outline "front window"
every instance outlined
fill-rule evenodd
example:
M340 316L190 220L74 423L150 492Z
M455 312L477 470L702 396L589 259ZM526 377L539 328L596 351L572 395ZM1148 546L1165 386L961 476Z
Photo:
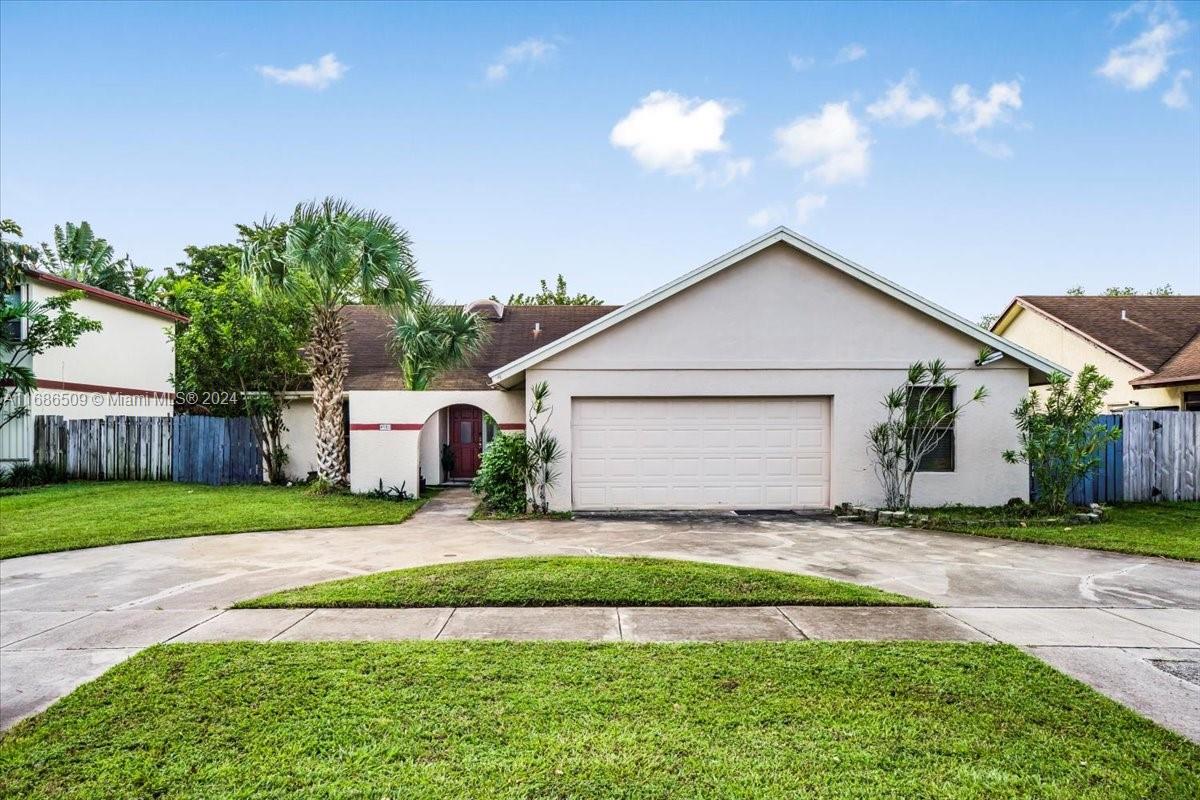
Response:
M925 453L919 457L917 472L953 472L955 467L955 433L953 425L954 389L942 387L913 387L909 389L908 404L909 412L934 421L932 426L916 429L910 447L914 449L926 449Z

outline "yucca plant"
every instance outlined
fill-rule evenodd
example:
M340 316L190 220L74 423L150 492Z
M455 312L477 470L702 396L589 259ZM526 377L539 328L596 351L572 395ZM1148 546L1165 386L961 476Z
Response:
M242 229L244 245L243 267L261 288L280 291L309 310L311 331L304 352L312 377L318 476L338 486L346 482L346 450L343 436L344 416L342 397L349 364L344 325L339 313L345 305L362 302L383 305L399 314L411 311L425 294L425 286L417 271L408 235L388 217L373 211L361 210L340 199L330 198L298 205L287 222L277 226L272 221Z
M885 420L868 429L868 449L874 461L873 467L882 487L887 508L908 510L911 506L914 480L922 460L936 449L947 429L951 428L966 407L984 400L987 395L986 387L979 386L966 401L956 404L953 400L957 386L957 373L950 372L943 361L938 359L928 362L917 362L909 366L904 384L888 392L882 402L886 412Z
M545 430L552 415L552 409L547 402L551 393L547 382L542 381L532 387L528 421L526 479L532 508L535 513L548 513L549 509L547 493L561 474L557 465L563 456L563 451L557 439Z

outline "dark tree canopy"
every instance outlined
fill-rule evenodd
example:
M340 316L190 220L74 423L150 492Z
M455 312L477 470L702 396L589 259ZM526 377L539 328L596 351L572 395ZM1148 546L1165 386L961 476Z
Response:
M549 289L547 280L543 279L539 280L540 290L529 295L518 293L510 295L506 305L603 305L603 300L584 293L570 294L567 289L566 281L562 274L557 274L554 290ZM499 301L494 294L491 299Z

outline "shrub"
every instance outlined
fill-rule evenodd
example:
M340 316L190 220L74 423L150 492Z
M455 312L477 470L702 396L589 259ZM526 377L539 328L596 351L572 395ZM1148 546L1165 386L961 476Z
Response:
M1075 483L1098 465L1100 453L1108 442L1120 437L1120 429L1109 429L1094 419L1101 408L1104 395L1112 386L1112 381L1098 372L1095 366L1088 364L1081 369L1072 388L1070 379L1060 373L1051 374L1044 407L1039 392L1032 392L1023 399L1013 413L1020 433L1020 449L1004 451L1003 458L1010 463L1027 462L1038 490L1037 501L1056 514L1068 508L1070 492Z
M526 512L526 478L528 471L528 452L524 435L518 434L498 434L484 451L479 469L472 485L472 490L481 496L485 507L497 513L520 514Z
M7 488L25 488L66 482L65 473L53 464L44 463L36 464L28 462L19 462L12 465L7 472L0 473L0 487Z

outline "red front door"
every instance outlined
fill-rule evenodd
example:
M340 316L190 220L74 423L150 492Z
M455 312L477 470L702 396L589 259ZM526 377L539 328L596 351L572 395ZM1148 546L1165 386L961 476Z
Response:
M448 414L449 422L449 445L455 461L448 477L459 479L469 479L474 477L478 469L482 450L483 420L481 410L471 406L458 405L450 407Z

